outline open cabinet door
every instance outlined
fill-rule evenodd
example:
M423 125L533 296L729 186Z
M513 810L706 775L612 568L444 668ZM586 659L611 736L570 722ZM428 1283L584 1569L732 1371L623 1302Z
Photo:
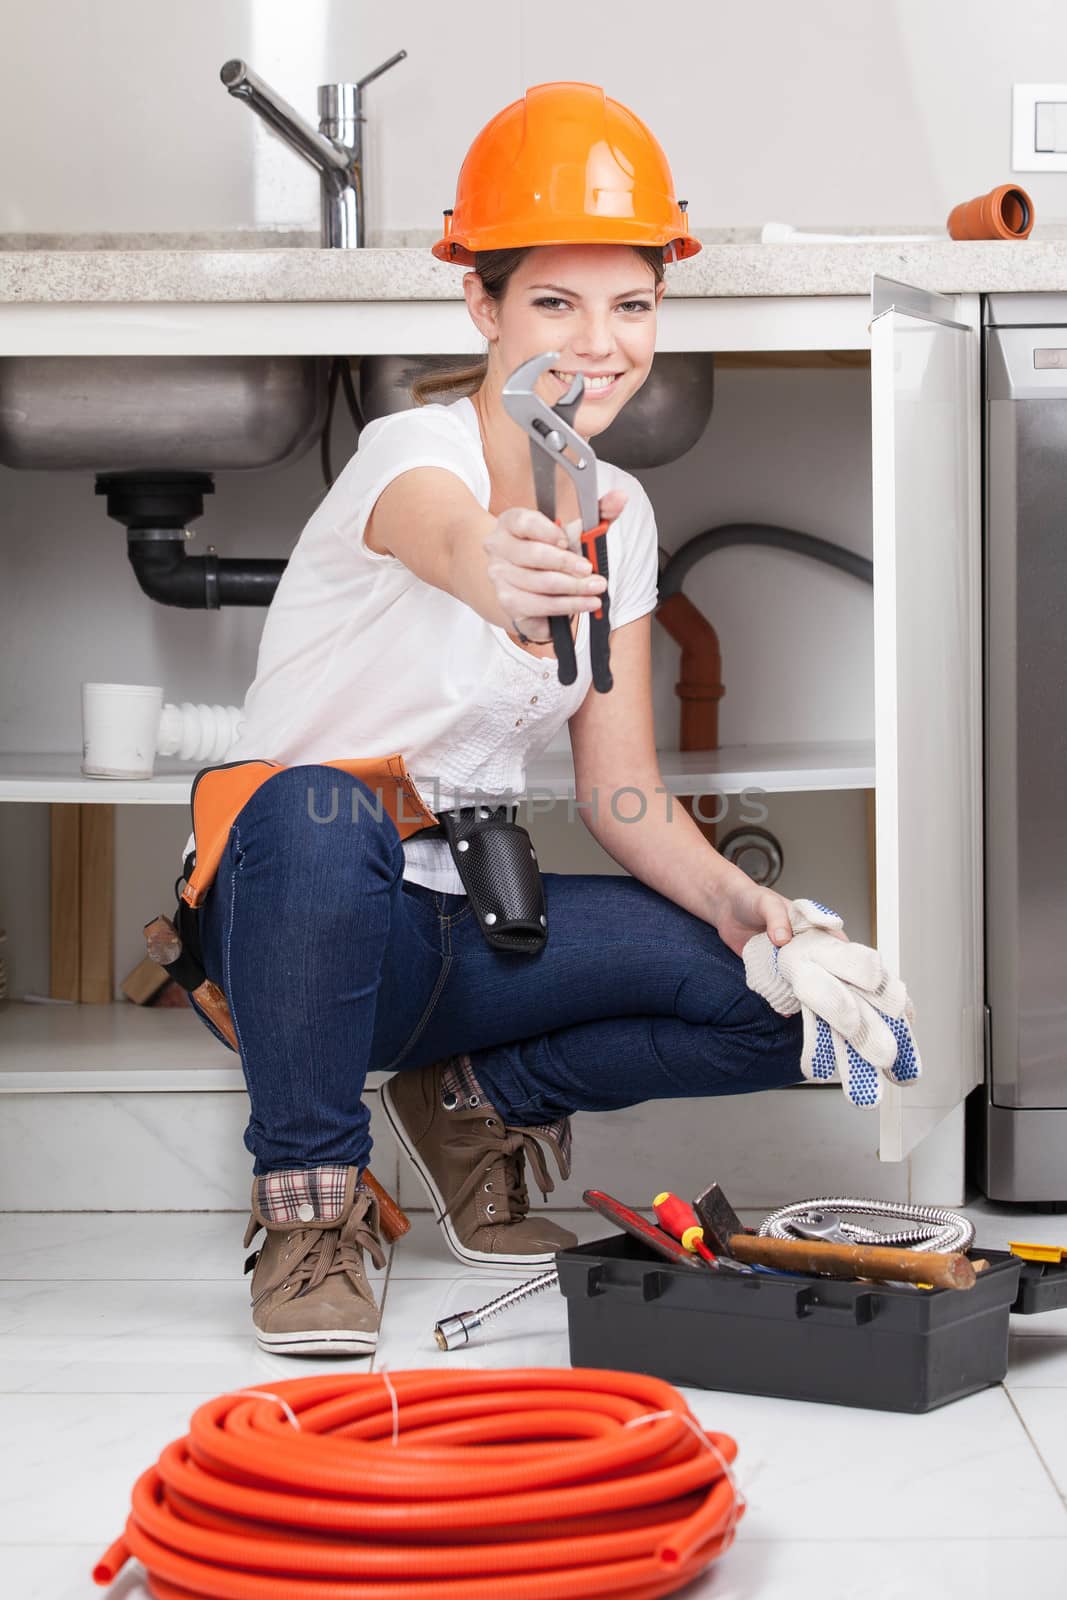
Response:
M880 1159L901 1160L980 1082L983 1073L982 702L979 301L975 296L943 296L876 277L872 279L871 370L872 399L877 908L877 945L890 971L903 977L916 1008L915 1030L924 1076L908 1088L887 1085L881 1111Z

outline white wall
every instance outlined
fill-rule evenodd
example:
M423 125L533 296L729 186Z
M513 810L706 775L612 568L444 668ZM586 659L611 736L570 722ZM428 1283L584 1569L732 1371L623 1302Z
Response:
M952 205L1010 179L1010 84L1060 78L1067 72L1064 8L1050 0L765 0L747 7L710 0L676 0L660 9L642 0L571 0L561 9L532 0L445 6L434 0L184 0L38 0L6 7L0 104L0 231L172 231L249 226L317 227L317 180L218 81L221 62L240 55L312 119L317 83L357 77L402 46L410 57L368 90L368 225L373 231L434 228L451 197L459 162L476 129L531 82L570 77L598 82L645 117L664 144L696 226L744 226L775 218L811 225L941 225ZM1041 224L1067 219L1067 174L1023 174Z

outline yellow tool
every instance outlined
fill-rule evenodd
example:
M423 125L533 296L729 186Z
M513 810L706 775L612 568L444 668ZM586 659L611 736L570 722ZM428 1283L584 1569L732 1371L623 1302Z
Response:
M1009 1252L1024 1260L1052 1264L1061 1264L1067 1257L1067 1246L1013 1242L1009 1242Z

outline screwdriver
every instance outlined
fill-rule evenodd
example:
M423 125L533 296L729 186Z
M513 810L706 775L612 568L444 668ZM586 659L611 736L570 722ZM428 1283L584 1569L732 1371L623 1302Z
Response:
M727 1255L713 1254L704 1242L704 1230L695 1211L688 1204L672 1193L665 1191L654 1198L653 1207L661 1228L682 1243L684 1248L702 1257L714 1270L743 1275L761 1274L772 1276L794 1276L795 1274L760 1264L744 1264Z
M714 1268L718 1265L716 1257L704 1243L703 1230L693 1210L677 1196L668 1191L663 1191L654 1197L653 1208L659 1225L689 1251L698 1255Z
M663 1191L654 1198L653 1207L657 1220L664 1231L681 1242L685 1249L702 1258L712 1269L721 1270L745 1271L740 1265L715 1255L704 1242L704 1231L692 1207L671 1192Z

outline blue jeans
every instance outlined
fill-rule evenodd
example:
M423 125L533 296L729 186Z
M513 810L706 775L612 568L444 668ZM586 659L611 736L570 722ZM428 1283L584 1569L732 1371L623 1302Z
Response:
M784 1018L746 987L742 960L725 946L713 927L630 876L543 874L550 937L538 956L501 953L487 945L468 899L403 881L403 849L392 819L375 817L373 794L361 781L334 767L303 765L283 769L259 787L237 815L200 919L205 971L228 996L252 1107L245 1139L258 1174L278 1168L368 1163L371 1141L362 1093L367 1071L416 1069L450 1054L464 1053L505 1124L534 1126L570 1112L621 1108L654 1099L746 1093L800 1082L801 1018Z

